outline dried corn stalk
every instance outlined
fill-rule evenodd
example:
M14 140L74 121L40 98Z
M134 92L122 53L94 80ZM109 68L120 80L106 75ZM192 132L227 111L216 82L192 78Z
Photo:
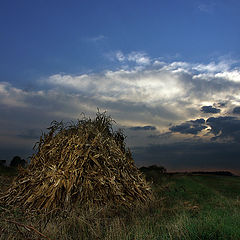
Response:
M1 200L6 203L33 209L49 211L53 209L66 209L70 208L77 203L81 206L89 208L112 203L116 206L125 206L129 207L137 202L144 202L152 198L152 193L150 188L143 176L134 164L130 150L125 147L125 137L121 131L113 131L112 126L113 121L110 116L98 112L94 120L84 118L75 124L65 124L54 121L51 125L48 133L41 136L37 146L36 152L31 158L31 163L26 169L22 169L10 188Z

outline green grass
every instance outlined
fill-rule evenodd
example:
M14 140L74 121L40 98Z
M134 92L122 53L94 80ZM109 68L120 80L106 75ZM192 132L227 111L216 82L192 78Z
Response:
M172 235L161 239L240 239L240 203L239 198L240 194L240 178L232 177L211 176L207 176L175 176L171 181L174 188L179 190L178 192L163 192L162 195L167 196L169 209L175 207L177 212L164 218L169 221L166 225L172 226L170 231L166 231L165 235L170 234ZM180 191L180 186L184 186L185 191Z
M131 210L114 210L111 206L103 209L96 209L89 213L84 212L77 208L71 214L62 212L56 217L48 219L44 216L24 213L17 209L7 209L2 205L0 205L0 240L9 239L39 239L39 235L33 231L28 231L22 227L6 221L7 220L13 220L26 225L33 225L33 227L51 239L104 239L108 240L129 239L129 240L142 239L158 240L162 239L183 240L181 239L197 240L240 239L240 177L205 175L177 175L161 177L160 182L155 173L153 187L156 198L154 202L148 204L148 206L136 208Z

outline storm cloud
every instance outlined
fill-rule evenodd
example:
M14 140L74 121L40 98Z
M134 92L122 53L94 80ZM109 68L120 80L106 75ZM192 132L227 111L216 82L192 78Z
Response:
M221 110L217 108L215 108L211 106L202 106L201 111L205 113L211 113L215 114L216 113L220 113Z
M214 134L216 136L212 139L214 140L219 139L227 139L228 141L232 140L233 141L239 142L240 138L240 120L235 117L227 116L223 116L225 117L216 117L218 118L213 117L209 118L206 122L211 128L210 132Z
M233 114L240 114L240 107L235 107L233 110Z
M182 123L182 124L170 127L169 130L172 132L178 132L184 134L197 134L207 127L205 124L205 120L202 118L200 119L192 120Z
M240 138L240 121L237 117L229 116L221 116L219 117L211 117L209 118L205 121L203 118L201 119L192 120L181 123L181 124L170 127L169 129L172 133L191 134L196 135L202 131L202 130L207 129L207 132L212 134L213 136L211 139L214 141L219 140L232 141L239 142Z
M136 127L131 127L128 129L135 131L152 131L156 130L156 127L154 126L142 126L144 127L138 126L134 126Z

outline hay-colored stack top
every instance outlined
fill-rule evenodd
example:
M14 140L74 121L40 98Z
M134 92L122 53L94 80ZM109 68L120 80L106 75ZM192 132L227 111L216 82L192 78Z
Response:
M77 204L78 206L90 208L107 204L113 204L116 206L125 206L129 207L138 202L144 203L152 198L152 193L150 188L143 176L134 164L130 150L125 148L125 136L121 130L113 131L112 126L113 119L104 113L97 112L95 119L85 118L78 120L76 124L72 123L66 123L53 121L50 127L48 128L49 132L45 133L41 136L36 148L36 152L31 158L30 164L26 169L22 169L10 188L6 194L2 199L8 203L33 209L49 211L56 209L67 209Z

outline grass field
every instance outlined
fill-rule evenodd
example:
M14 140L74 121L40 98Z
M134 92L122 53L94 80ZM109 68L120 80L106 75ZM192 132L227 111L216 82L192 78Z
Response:
M240 177L219 176L209 175L191 175L177 174L172 176L168 175L160 177L160 179L155 173L154 178L153 188L156 198L156 200L145 207L137 208L130 210L115 210L111 207L93 210L91 213L85 213L78 209L70 214L62 212L57 217L47 218L45 216L23 213L18 209L10 209L0 204L0 239L59 239L63 240L68 239L144 239L186 239L193 240L207 239L215 240L240 239ZM0 180L0 188L2 193L11 182L13 174L5 174L1 173ZM29 229L23 226L31 226ZM44 235L40 237L40 233Z

